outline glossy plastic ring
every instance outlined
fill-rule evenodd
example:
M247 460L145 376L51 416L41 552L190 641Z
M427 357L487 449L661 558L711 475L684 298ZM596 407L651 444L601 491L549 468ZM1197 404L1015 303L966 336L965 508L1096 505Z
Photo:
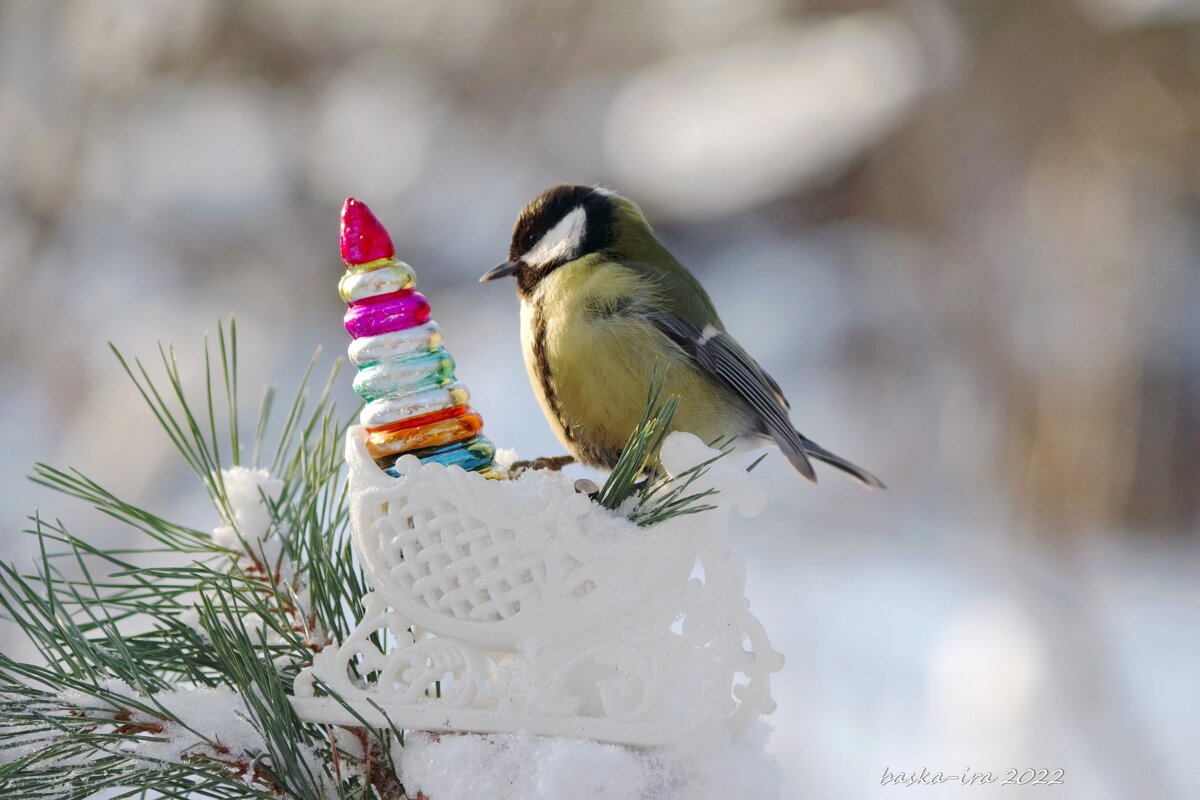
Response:
M342 277L339 283L339 293L345 303L352 304L359 303L367 298L415 289L417 284L417 278L413 269L403 262L393 261L374 269L363 271L348 271Z
M436 349L441 345L443 338L440 328L436 322L430 321L422 325L375 336L367 336L353 340L348 349L349 358L357 367L389 359L430 352Z
M367 428L368 435L388 433L432 424L463 415L472 410L466 404L459 404L425 413L413 415L389 423Z
M367 431L366 446L369 454L376 460L389 455L435 448L472 438L482 430L483 421L478 413L471 411L462 415L423 426L382 431Z
M347 312L344 319L346 329L353 337L372 336L421 325L428 321L430 316L430 306L425 297L418 292L412 292L393 296L382 302L352 306Z
M382 397L367 404L362 411L359 418L360 424L369 429L379 427L417 416L460 405L464 405L469 401L470 393L464 385L456 383L445 387L399 395L391 395Z
M360 368L353 382L354 391L366 401L371 402L390 395L405 394L446 386L454 381L455 361L443 347L428 354L380 362Z
M487 437L481 435L469 440L454 444L410 453L426 463L435 462L450 466L458 466L468 471L477 471L488 468L492 463L496 449L494 445ZM398 456L390 456L379 460L380 465L391 476L400 477L393 465Z

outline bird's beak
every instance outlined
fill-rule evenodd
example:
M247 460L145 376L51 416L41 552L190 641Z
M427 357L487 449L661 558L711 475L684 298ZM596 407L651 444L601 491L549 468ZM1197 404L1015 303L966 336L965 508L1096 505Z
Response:
M521 262L517 260L507 261L493 268L480 277L480 282L486 282L510 276L517 272L522 266Z

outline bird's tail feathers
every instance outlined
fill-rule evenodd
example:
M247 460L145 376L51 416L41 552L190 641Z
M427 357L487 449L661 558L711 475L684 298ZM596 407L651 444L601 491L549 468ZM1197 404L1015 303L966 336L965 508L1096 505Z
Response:
M839 469L849 474L870 488L887 489L886 485L878 478L868 471L822 447L797 432L800 440L807 455ZM790 454L788 454L789 459L795 464Z
M775 441L780 450L799 473L813 483L817 483L817 477L809 458L807 448L803 443L803 437L794 442L792 437L782 436L775 436Z

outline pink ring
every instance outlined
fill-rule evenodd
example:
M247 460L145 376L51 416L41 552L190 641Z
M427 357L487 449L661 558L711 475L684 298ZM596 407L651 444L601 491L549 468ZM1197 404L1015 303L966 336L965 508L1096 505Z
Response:
M417 291L402 296L391 297L384 302L358 305L351 307L344 317L345 328L355 338L377 335L424 324L430 317L430 306L426 298Z

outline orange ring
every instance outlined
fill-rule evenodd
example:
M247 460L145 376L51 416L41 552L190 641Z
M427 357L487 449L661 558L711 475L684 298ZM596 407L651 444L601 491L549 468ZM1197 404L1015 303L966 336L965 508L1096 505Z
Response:
M465 413L439 421L417 427L394 428L387 426L388 430L374 429L368 431L366 444L369 454L376 459L389 455L455 443L469 438L479 433L483 427L483 420L479 414L468 409Z

